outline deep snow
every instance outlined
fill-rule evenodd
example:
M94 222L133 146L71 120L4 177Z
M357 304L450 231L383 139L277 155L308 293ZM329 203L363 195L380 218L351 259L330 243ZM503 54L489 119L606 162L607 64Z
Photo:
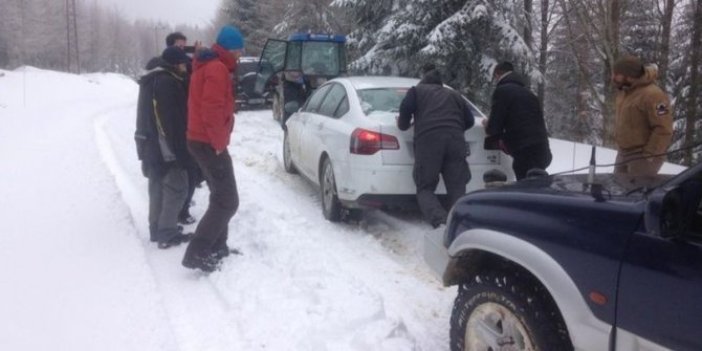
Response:
M422 234L430 228L413 215L398 217L371 211L360 224L332 224L322 218L317 191L300 177L285 173L281 161L282 132L268 111L238 113L231 148L241 201L240 209L230 224L229 245L241 249L244 255L226 258L222 270L208 276L181 267L184 246L161 251L148 241L146 180L140 174L133 139L137 85L127 77L111 74L73 75L29 68L0 72L0 200L3 204L0 219L4 223L0 251L0 272L3 282L0 292L0 346L8 350L447 350L449 317L456 288L443 288L421 259ZM589 147L553 140L555 159L549 172L562 171L587 165ZM197 190L193 215L200 218L207 204L207 188ZM601 163L613 162L613 151L599 150Z

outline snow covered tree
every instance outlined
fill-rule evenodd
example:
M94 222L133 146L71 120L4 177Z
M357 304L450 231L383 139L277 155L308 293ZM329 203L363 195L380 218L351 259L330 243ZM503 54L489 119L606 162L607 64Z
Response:
M626 0L602 0L590 1L558 0L564 15L564 20L572 39L583 37L587 44L588 50L587 61L577 52L583 49L571 42L571 49L581 75L589 91L587 95L591 100L590 104L593 108L590 114L594 122L598 120L599 139L604 145L612 146L614 142L614 92L610 81L612 67L620 52L620 31L623 7Z
M673 149L683 148L692 146L702 141L702 137L698 131L702 125L702 101L699 97L702 80L702 29L702 0L688 0L682 7L683 11L676 20L677 26L674 37L678 37L682 40L676 43L676 49L672 50L669 80L673 83L672 93L675 105L675 129ZM699 146L694 149L689 149L684 152L671 155L671 159L687 165L691 165L702 159L702 150Z
M335 4L349 9L355 23L369 25L352 32L352 43L364 52L353 64L356 69L371 73L389 73L416 76L420 66L428 62L437 63L444 71L447 84L460 89L480 105L487 106L491 92L487 89L491 76L491 70L498 61L509 60L530 79L541 80L528 40L524 38L525 28L531 28L523 1L493 0L428 0L408 2L394 1L336 0Z
M245 38L245 50L247 54L258 55L262 49L268 35L268 31L265 24L265 13L261 10L266 8L263 1L249 0L230 0L224 2L221 8L227 22L236 26L240 29Z
M346 22L342 12L332 5L332 0L289 0L283 16L274 28L275 32L281 34L290 34L294 32L336 33L346 33Z

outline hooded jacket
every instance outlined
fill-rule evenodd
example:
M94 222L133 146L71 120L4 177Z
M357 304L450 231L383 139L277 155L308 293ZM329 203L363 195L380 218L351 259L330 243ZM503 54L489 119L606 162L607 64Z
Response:
M400 114L398 120L398 129L407 130L411 125L411 120L414 119L414 136L416 140L431 131L442 129L461 133L474 126L474 117L465 99L457 92L444 86L437 71L429 71L418 85L409 89L400 106Z
M237 67L237 63L234 55L215 43L211 49L203 49L197 53L193 62L193 72L190 78L188 108L188 124L187 139L210 144L215 151L222 151L228 146L234 123L234 106L235 97L230 73L234 73Z
M658 74L656 66L646 66L644 75L633 82L630 87L620 90L616 98L615 140L620 151L629 152L641 152L645 155L664 154L668 148L672 139L673 113L669 98L655 83Z
M548 145L548 137L542 110L538 99L525 85L521 76L514 72L509 72L500 79L492 95L491 109L486 128L486 134L499 137L506 145L509 152L526 147L544 143Z
M138 82L140 87L137 108L137 119L135 137L139 159L143 161L152 167L163 167L170 163L174 163L184 167L191 165L192 161L186 146L185 139L187 116L187 101L185 81L183 76L177 72L176 68L168 64L159 57L155 57L148 62L146 67L148 71Z

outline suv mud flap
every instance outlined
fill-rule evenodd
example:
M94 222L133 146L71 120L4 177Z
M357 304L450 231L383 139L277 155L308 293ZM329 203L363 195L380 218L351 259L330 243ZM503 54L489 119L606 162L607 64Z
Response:
M424 233L423 257L425 262L430 268L434 275L438 280L443 282L443 277L446 267L448 267L450 259L447 249L443 245L443 235L446 227L441 225L440 229L435 229Z

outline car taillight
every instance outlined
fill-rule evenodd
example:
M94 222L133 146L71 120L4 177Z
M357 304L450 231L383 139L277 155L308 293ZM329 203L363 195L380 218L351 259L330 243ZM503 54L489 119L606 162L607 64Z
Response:
M350 147L350 151L352 154L367 155L372 155L381 150L399 150L399 142L397 138L391 135L384 134L363 129L355 129L351 136Z

